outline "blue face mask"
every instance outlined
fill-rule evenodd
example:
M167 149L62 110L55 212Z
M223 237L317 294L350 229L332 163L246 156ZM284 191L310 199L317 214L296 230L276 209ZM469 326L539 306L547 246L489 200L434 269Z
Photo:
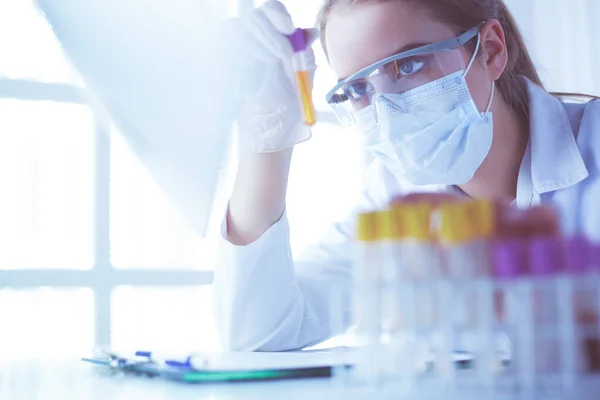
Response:
M372 105L357 115L359 129L367 134L367 148L375 154L395 175L403 177L414 185L458 185L470 181L488 154L491 147L493 135L493 121L490 109L494 92L494 83L487 109L483 114L479 112L469 91L465 78L473 62L474 57L465 71L459 71L402 94L376 94L372 100Z

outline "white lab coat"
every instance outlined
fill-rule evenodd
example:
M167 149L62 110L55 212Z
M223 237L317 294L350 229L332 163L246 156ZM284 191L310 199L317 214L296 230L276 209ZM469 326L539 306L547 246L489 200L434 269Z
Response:
M288 221L285 214L260 238L248 246L235 246L223 239L216 268L214 282L216 319L219 334L224 348L245 351L280 351L300 348L320 342L339 332L332 332L330 321L330 292L334 286L343 288L345 328L349 322L352 266L354 253L353 238L354 215L332 227L319 244L293 260L291 252ZM600 242L600 100L584 104L564 103L528 81L530 101L531 136L519 174L516 203L520 207L528 207L542 203L554 205L561 213L565 234L582 233ZM392 196L406 192L406 186L396 178L377 160L368 171L366 189L356 209L379 209L385 207Z

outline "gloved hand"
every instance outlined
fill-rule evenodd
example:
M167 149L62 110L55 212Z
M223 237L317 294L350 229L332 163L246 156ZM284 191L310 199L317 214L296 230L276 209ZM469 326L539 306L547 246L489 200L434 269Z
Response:
M239 143L241 151L252 152L272 152L286 149L311 138L311 128L304 125L304 119L296 86L296 80L292 65L293 49L286 35L296 31L292 20L284 5L275 0L270 0L247 15L229 22L228 46L232 46L237 57L233 62L237 76L232 78L236 83L237 96L244 92L243 106L238 119ZM309 69L312 77L316 68L313 50L309 47L306 52L309 59ZM309 29L307 33L307 40L311 43L318 37L317 29Z

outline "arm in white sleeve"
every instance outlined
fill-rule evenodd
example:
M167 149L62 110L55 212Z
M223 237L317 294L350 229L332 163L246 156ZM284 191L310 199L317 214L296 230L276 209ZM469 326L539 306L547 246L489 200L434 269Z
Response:
M214 281L215 299L215 316L219 335L224 349L243 351L281 351L297 349L318 343L340 332L332 332L330 301L332 287L341 292L342 297L344 329L348 327L350 320L351 289L353 254L354 214L343 223L334 224L319 243L294 260L291 252L288 220L285 214L256 241L246 246L236 246L222 239ZM362 198L359 204L360 208L376 209L386 205L390 194L390 186L379 180L378 189Z
M351 276L350 240L343 224L335 225L328 235L328 243L317 245L313 252L322 253L317 258L306 257L295 262L292 258L287 217L285 213L261 238L248 246L235 246L223 239L219 255L219 264L215 272L216 314L217 325L224 349L250 351L281 351L301 348L322 341L332 335L330 324L330 288L335 284L344 291L343 295L347 300Z

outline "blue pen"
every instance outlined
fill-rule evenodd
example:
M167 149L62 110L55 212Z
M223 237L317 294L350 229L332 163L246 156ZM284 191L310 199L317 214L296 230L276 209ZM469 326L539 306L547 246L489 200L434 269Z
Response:
M163 363L168 366L178 368L189 369L193 369L190 356L187 357L185 361L173 360L166 359L157 357L153 357L153 352L145 351L135 351L135 355L140 357L144 357L155 363Z
M135 356L145 357L147 358L151 358L152 352L144 351L136 351L135 354Z

